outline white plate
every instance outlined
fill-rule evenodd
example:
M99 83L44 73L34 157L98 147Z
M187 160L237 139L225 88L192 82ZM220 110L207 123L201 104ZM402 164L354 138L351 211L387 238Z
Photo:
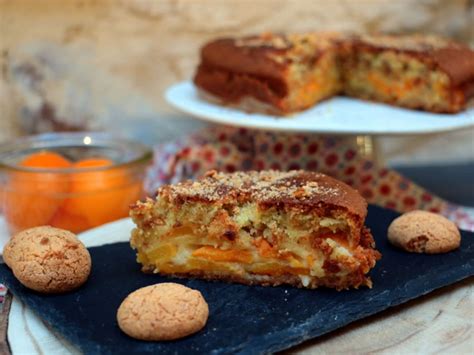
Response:
M438 114L406 109L344 97L336 97L318 104L309 109L288 117L281 117L269 115L247 113L231 107L222 106L206 101L199 97L196 89L191 82L186 81L171 86L165 93L166 100L177 109L199 119L221 124L256 129L293 132L310 132L326 134L357 135L396 135L423 134L459 130L467 127L474 126L474 108L470 107L467 111L455 114Z

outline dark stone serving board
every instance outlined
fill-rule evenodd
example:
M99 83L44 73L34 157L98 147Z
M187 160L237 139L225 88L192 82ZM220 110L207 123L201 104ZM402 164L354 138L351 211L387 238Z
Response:
M5 283L14 294L67 339L88 354L173 353L246 353L250 354L276 352L329 332L362 318L372 315L473 275L474 271L474 234L463 231L461 248L453 252L439 255L423 255L407 253L394 248L386 241L386 231L389 224L399 214L370 205L367 224L371 228L383 257L371 272L374 287L338 292L331 289L305 290L288 287L252 287L235 284L179 279L172 280L201 291L210 306L210 317L204 330L190 337L175 342L144 342L131 339L122 333L116 324L116 310L126 295L140 287L169 280L164 277L142 274L128 243L122 243L90 248L93 264L93 268L89 281L77 291L69 294L45 296L28 290L19 284L5 265L0 265L0 281Z

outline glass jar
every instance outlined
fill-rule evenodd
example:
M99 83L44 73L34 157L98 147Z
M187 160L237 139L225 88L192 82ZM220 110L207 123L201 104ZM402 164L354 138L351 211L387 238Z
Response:
M151 161L152 154L149 148L141 144L102 133L76 132L78 133L51 133L21 138L13 142L2 144L0 148L0 195L2 210L10 232L15 233L21 230L40 225L48 225L69 230L76 233L128 216L129 205L135 202L143 196L143 183L147 167ZM32 154L44 151L56 153L72 162L71 167L61 168L39 168L22 166L18 164ZM112 163L105 166L80 167L74 163L85 159L104 159Z

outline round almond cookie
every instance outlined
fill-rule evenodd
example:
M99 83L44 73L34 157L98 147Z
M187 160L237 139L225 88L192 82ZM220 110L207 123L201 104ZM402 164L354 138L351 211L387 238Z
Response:
M91 258L89 252L80 240L72 232L48 226L39 226L22 231L12 237L4 248L3 255L5 262L12 270L15 277L25 286L33 290L43 293L57 293L68 292L81 286L87 280L91 270Z
M117 312L117 319L120 329L129 336L140 340L155 341L172 340L188 336L202 329L205 325L207 321L209 312L207 303L200 292L179 284L173 283L162 283L141 288L129 294L121 304Z
M455 224L446 218L438 214L420 210L416 210L404 214L392 221L388 229L388 239L394 245L410 252L434 254L448 252L459 247L461 240L460 232Z

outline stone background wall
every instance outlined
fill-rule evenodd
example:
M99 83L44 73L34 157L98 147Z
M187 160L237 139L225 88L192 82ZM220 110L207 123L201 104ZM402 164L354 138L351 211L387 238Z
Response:
M0 115L0 140L13 135L50 129L115 127L140 122L153 122L153 126L167 127L167 139L197 127L183 120L167 106L162 97L165 89L175 82L190 78L196 65L199 46L213 37L267 31L339 30L360 32L377 31L399 33L414 32L439 33L473 44L474 12L474 1L470 0L202 0L101 0L0 0ZM403 139L386 139L382 145L389 158L405 160L474 159L473 130L453 134Z

